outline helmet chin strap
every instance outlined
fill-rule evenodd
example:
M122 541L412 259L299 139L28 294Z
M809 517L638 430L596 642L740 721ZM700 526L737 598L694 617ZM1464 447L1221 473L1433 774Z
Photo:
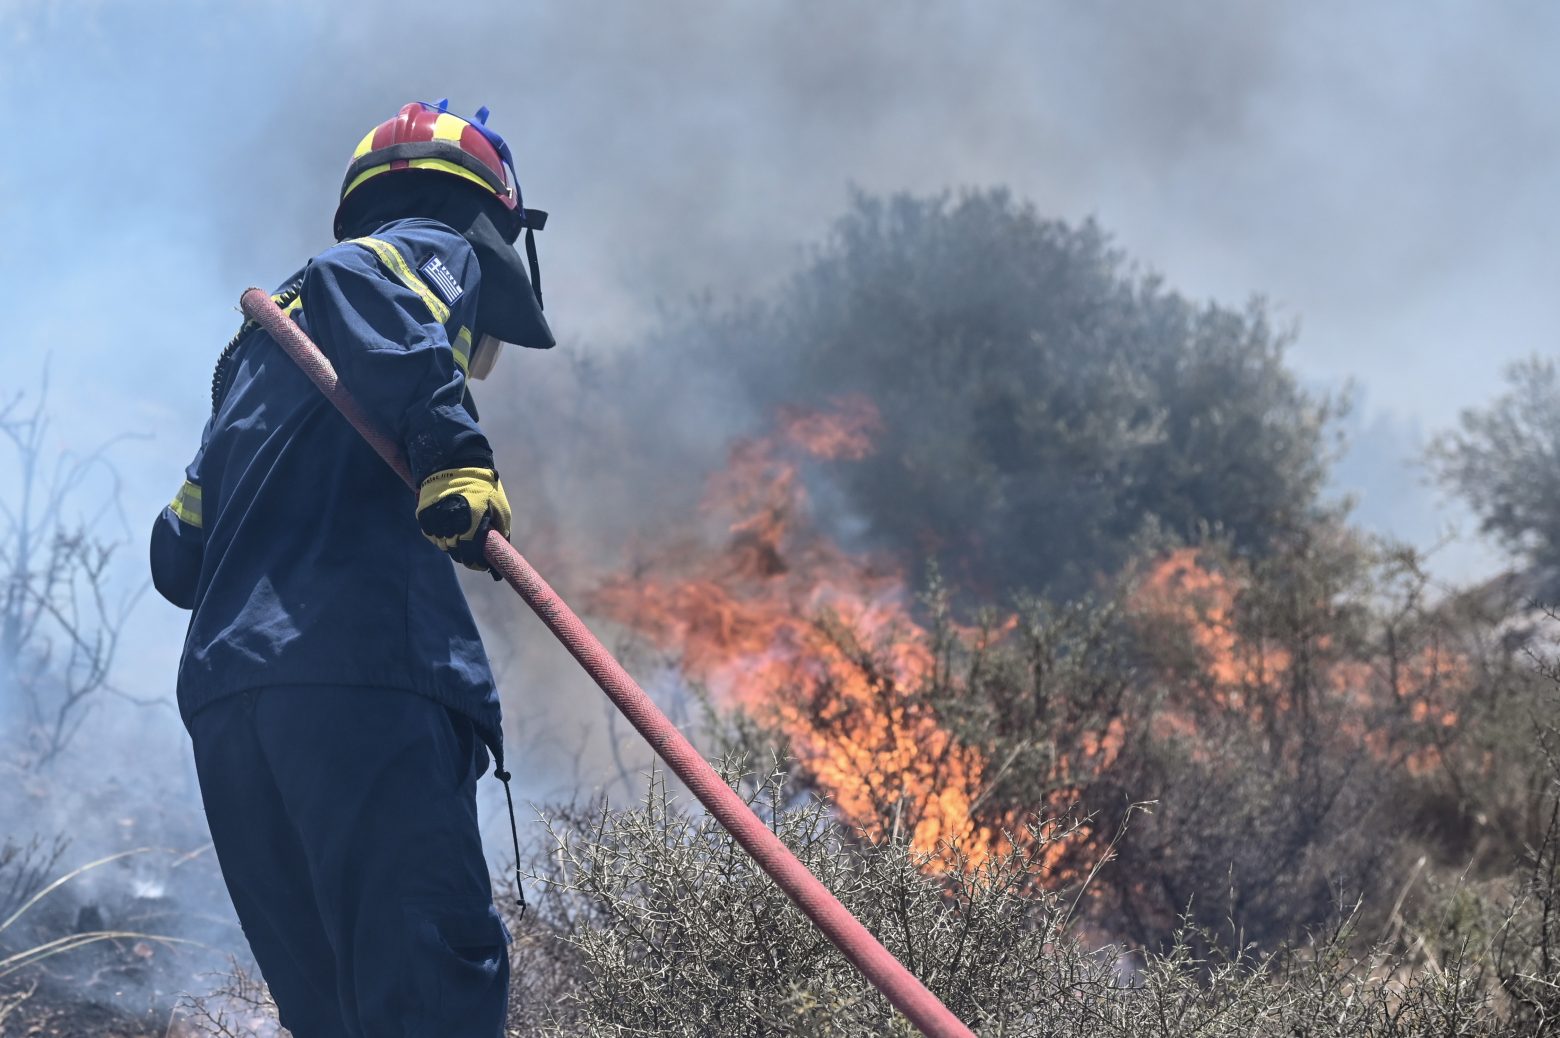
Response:
M539 309L545 309L543 299L538 257L536 248L533 228L528 224L525 234L525 245L530 277L531 286L534 292Z

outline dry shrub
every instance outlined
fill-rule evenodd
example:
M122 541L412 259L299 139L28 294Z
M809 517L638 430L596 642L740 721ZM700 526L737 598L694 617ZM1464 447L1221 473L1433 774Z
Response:
M964 872L937 873L901 839L866 844L833 821L826 803L790 793L783 766L749 775L729 759L722 771L798 856L878 937L984 1038L1116 1036L1383 1038L1414 1035L1487 1036L1530 1033L1501 983L1498 948L1465 940L1435 956L1400 931L1372 940L1362 937L1355 912L1285 948L1265 952L1184 921L1161 952L1090 947L1077 927L1077 891L1065 896L1053 890L1044 861L1048 847L1077 833L1075 822L1047 822L1008 854L989 857ZM518 926L517 984L540 956L554 979L545 1004L515 1005L514 1035L865 1036L915 1033L757 869L729 836L704 814L683 809L665 783L655 780L643 801L630 809L561 810L545 819L555 845L546 864L533 870L541 888L535 916Z
M277 1038L288 1033L280 1027L275 1003L263 979L237 959L231 959L226 971L209 975L213 985L209 992L202 994L186 994L179 1001L174 1018L181 1034L206 1038Z
M0 844L0 919L7 919L48 884L50 876L67 849L67 841L61 836L47 842L36 834L23 842L8 834Z

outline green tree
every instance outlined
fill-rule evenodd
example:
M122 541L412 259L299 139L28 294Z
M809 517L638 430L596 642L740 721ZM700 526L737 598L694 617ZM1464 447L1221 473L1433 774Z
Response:
M1505 547L1540 565L1560 565L1560 374L1552 360L1533 357L1510 365L1504 373L1508 390L1485 407L1465 409L1460 416L1459 427L1436 438L1430 449L1430 461L1442 484L1463 496L1480 518L1482 531L1494 535Z
M1092 220L1075 227L1039 217L1032 207L996 190L928 198L859 196L809 263L764 305L720 313L698 308L664 330L649 355L700 353L708 365L728 366L761 414L780 404L818 402L843 394L864 393L880 410L884 425L876 454L833 475L854 517L866 520L870 536L914 565L931 553L959 590L990 595L1021 588L1071 590L1120 565L1145 527L1187 536L1205 524L1225 529L1239 549L1259 553L1316 515L1327 464L1326 435L1335 404L1306 393L1283 363L1288 334L1275 330L1260 299L1241 309L1194 304L1136 269Z

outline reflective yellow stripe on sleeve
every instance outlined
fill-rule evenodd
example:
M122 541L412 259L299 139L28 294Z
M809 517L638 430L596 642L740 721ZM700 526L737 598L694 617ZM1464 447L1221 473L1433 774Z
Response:
M472 333L470 327L462 326L458 331L452 346L455 361L463 374L468 374L469 361L472 349Z
M427 306L436 321L442 324L450 319L450 309L415 272L400 251L386 241L371 237L363 237L349 240L344 243L361 245L373 251L382 264L404 284L418 295Z
M196 528L202 528L202 492L200 486L187 480L182 486L170 504L170 508L180 520Z

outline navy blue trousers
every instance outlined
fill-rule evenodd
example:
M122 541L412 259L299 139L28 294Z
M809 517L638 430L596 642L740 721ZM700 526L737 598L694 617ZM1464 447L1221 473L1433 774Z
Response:
M216 701L197 712L190 723L198 776L215 851L245 935L280 1010L281 1022L298 1038L501 1038L507 1005L508 935L495 909L477 823L475 785L489 760L471 722L429 699L406 691L334 686L287 686L248 691Z

